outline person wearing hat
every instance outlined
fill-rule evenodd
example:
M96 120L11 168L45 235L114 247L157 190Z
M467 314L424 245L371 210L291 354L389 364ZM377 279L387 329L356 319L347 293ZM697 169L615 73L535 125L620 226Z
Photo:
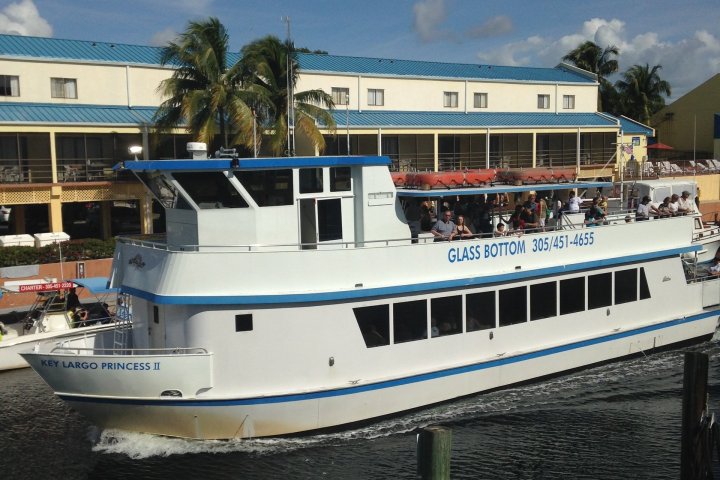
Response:
M646 195L642 199L636 210L636 220L639 221L645 220L649 220L650 216L650 204L651 198Z
M694 202L690 198L690 193L687 191L683 191L680 198L678 200L678 214L681 215L693 214L695 211L694 206Z

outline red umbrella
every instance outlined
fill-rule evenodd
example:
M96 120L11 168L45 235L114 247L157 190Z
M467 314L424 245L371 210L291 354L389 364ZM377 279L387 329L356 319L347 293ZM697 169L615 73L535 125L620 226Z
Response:
M673 150L674 148L668 145L658 142L647 146L647 149L662 150Z

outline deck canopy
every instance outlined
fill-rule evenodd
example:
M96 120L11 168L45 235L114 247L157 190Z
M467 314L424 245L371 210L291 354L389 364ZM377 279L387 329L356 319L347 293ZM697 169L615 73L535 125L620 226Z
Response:
M127 161L116 164L112 169L116 170L149 171L211 171L236 169L243 170L251 170L293 168L343 167L348 166L379 166L392 164L387 156L322 156L320 157L294 157L234 159L223 158L219 159L195 160L163 160Z

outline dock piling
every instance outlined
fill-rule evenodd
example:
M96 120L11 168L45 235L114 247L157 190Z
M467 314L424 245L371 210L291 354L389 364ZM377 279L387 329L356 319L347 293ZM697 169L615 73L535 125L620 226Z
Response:
M417 478L424 480L450 480L450 465L452 438L452 429L440 426L430 426L420 430L417 437Z

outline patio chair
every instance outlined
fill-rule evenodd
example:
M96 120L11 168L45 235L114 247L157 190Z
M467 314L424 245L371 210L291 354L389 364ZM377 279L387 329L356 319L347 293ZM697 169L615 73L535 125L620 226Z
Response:
M708 168L704 165L698 161L698 162L691 160L687 163L689 163L691 170L692 171L697 174L708 173Z
M671 175L684 175L685 171L679 166L678 165L673 163L669 163Z
M668 161L662 161L657 163L658 170L657 171L658 175L669 175L673 172L671 172L670 162Z
M76 168L70 165L64 165L64 181L77 181L77 176L78 172Z
M705 165L706 163L709 172L712 173L717 173L718 169L717 168L712 160L705 160Z
M712 161L715 166L716 170L719 171L720 171L720 160L714 159L709 160Z
M19 169L17 166L13 166L4 170L3 175L4 181L9 182L17 182L21 181L21 178Z
M656 171L656 167L651 163L653 162L646 161L642 164L642 168L641 173L643 177L653 177L657 175Z

